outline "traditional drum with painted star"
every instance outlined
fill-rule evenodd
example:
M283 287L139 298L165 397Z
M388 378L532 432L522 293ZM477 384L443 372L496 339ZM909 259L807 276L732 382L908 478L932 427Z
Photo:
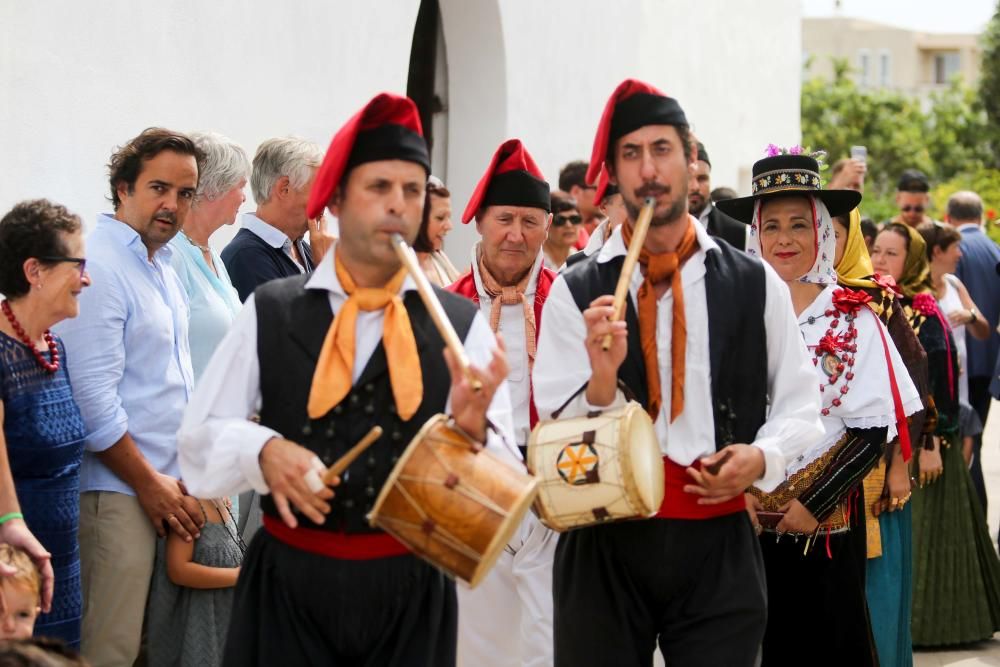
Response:
M555 419L538 423L532 433L528 447L528 468L541 481L534 508L545 525L558 532L610 521L651 517L660 508L664 494L664 472L661 453L652 422L643 408L634 401L618 409L590 414L586 417Z

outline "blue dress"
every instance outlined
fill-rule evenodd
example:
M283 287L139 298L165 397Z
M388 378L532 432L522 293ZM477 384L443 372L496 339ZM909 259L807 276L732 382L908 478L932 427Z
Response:
M5 411L3 427L7 450L18 499L28 528L52 555L55 583L51 613L40 615L35 626L35 635L59 638L79 649L82 609L78 537L79 507L79 471L84 445L85 427L72 395L68 376L63 363L55 374L50 374L39 365L28 347L0 331L0 395ZM65 351L61 341L56 339L61 358L65 360Z

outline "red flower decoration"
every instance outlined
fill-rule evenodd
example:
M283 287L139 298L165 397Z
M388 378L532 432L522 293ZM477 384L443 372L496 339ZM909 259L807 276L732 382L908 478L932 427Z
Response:
M888 275L884 276L876 273L872 277L873 281L885 292L890 292L898 295L902 295L901 291L898 289L895 279Z
M844 288L834 291L832 301L837 310L843 313L855 313L864 305L870 302L873 298L867 293L859 290L857 291Z
M930 293L924 292L914 296L913 301L913 308L919 313L928 317L936 314L938 310L937 303L934 297Z
M989 220L994 220L997 216L997 212L993 209L991 208L986 211L986 215Z
M816 346L817 351L828 353L837 356L838 352L845 348L846 342L842 339L841 334L831 335L827 334L822 337Z

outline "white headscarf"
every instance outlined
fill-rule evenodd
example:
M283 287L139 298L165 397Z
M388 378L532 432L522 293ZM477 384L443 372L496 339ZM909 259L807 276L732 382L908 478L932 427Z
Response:
M838 280L834 264L836 249L836 237L832 219L826 206L820 199L806 192L800 193L810 201L813 213L814 225L816 232L815 261L811 269L797 280L801 282L823 285L835 285ZM747 245L747 254L763 258L759 234L760 213L764 197L754 202L754 212Z

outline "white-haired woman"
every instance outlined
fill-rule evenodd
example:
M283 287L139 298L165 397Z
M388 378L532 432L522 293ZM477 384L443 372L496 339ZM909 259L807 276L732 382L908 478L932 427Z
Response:
M234 224L239 209L245 200L244 190L250 174L250 163L244 149L226 137L212 133L192 133L191 137L205 156L200 175L195 201L187 217L182 231L170 243L173 253L171 261L185 288L190 304L189 338L194 375L196 382L241 307L240 300L220 256L209 247L209 239L221 226Z

